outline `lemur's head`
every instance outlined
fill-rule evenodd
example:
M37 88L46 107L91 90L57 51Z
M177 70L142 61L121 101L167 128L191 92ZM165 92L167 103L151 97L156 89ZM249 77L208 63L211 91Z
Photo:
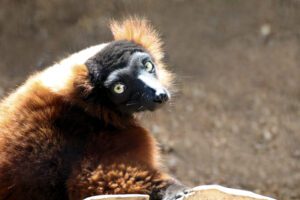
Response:
M109 43L95 55L87 60L85 64L88 68L90 80L93 90L89 96L95 103L99 102L105 106L122 113L131 114L136 112L148 110L152 111L161 106L170 99L170 92L167 90L170 85L171 77L170 73L166 71L162 61L161 43L157 33L152 28L145 20L130 19L120 23L113 22L111 26L115 41Z

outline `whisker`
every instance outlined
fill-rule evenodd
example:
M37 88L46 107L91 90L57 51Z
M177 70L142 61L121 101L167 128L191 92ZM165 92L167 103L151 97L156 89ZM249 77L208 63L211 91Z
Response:
M138 104L136 103L138 102L133 102L131 103L127 103L126 106L130 106Z
M139 110L143 109L143 108L142 104L137 110L139 111Z

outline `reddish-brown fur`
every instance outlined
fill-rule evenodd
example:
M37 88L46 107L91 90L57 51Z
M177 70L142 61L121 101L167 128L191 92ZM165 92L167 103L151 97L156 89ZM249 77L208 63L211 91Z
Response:
M174 182L171 178L160 171L159 157L155 141L151 135L143 128L139 124L134 117L122 117L104 107L89 104L82 99L91 92L92 86L89 82L87 67L83 65L76 65L71 68L71 73L63 88L56 90L45 85L41 79L43 72L38 73L29 78L22 86L2 101L0 105L0 199L81 199L92 195L101 194L136 193L150 194L165 188L170 184ZM118 25L114 24L114 34L117 39L127 39L135 42L135 36L128 38L118 36L117 29L125 28L134 30L141 28L140 34L148 34L148 39L159 39L149 29L146 21L135 21L131 19ZM136 42L145 46L161 64L161 56L160 43L156 43L153 48L145 39ZM161 66L162 74L166 74L164 81L166 85L170 82L170 78L167 74L163 66ZM128 23L135 26L128 27Z

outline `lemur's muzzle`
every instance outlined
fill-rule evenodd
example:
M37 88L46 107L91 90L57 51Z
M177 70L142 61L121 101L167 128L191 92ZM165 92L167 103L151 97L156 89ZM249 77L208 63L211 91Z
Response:
M170 97L169 93L156 77L150 74L146 73L143 73L139 75L138 78L139 79L144 83L146 87L151 88L155 95L154 96L154 102L161 103L163 103L167 101Z
M164 93L155 94L155 96L153 100L153 102L160 104L167 102L169 100L169 96L168 96L167 92L162 92Z

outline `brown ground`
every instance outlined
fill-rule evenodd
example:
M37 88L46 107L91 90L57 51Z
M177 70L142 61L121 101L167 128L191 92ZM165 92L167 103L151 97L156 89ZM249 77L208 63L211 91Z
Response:
M185 183L191 185L218 183L226 186L247 189L284 200L300 199L300 0L254 0L250 1L232 0L212 0L202 1L172 0L138 1L54 0L50 1L36 0L0 0L0 95L4 95L9 89L14 88L30 73L50 64L66 55L87 46L112 39L106 26L107 20L112 17L119 18L129 13L146 15L162 33L166 46L168 63L178 75L178 87L180 91L170 106L154 114L146 114L144 122L161 142L168 170ZM271 30L263 34L263 28Z

